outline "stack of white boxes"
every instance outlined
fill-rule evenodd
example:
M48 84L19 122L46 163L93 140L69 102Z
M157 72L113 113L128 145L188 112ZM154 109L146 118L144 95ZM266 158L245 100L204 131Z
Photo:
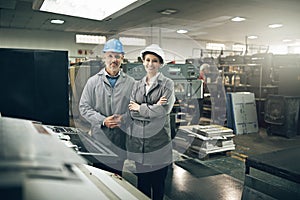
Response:
M206 126L198 125L192 125L190 126L181 126L180 129L187 133L189 136L194 138L194 139L189 149L194 152L199 154L199 156L205 156L212 153L216 153L221 152L234 150L235 149L235 145L233 139L234 135L232 129L218 125L204 125Z

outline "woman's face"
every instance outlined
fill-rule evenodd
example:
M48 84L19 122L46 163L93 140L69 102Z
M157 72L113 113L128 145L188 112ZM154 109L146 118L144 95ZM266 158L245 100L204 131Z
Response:
M156 75L154 74L158 73L159 67L160 69L161 64L158 57L152 54L146 54L144 60L143 59L143 64L148 75L149 74Z

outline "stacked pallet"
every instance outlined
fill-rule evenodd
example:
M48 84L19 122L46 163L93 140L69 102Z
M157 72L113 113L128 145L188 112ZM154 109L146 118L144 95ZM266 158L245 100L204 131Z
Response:
M235 145L233 139L234 135L232 129L218 125L204 125L206 126L198 125L193 125L189 126L181 126L180 129L185 132L188 136L193 138L193 141L188 149L202 156L206 156L206 155L214 153L230 151L235 149Z

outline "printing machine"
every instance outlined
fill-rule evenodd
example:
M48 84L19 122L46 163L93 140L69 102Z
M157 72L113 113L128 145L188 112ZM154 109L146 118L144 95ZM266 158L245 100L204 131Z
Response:
M58 136L53 134L56 131L67 130L73 134L78 134L81 130L64 127L57 127L41 125L28 120L5 117L0 117L0 197L8 199L37 200L45 199L49 200L56 199L87 199L91 200L96 199L149 199L146 196L121 177L106 171L91 166L87 164L87 160L82 156L89 153L80 148L69 148L65 144L69 136L66 134ZM116 155L108 149L102 143L94 148L98 151L96 156L109 157L113 158ZM48 130L52 128L52 133ZM88 136L83 137L88 140Z
M161 68L160 71L163 75L173 80L175 87L175 96L179 99L191 99L200 98L202 90L201 91L202 84L202 80L198 79L199 75L199 71L194 65L190 64L167 64ZM146 74L146 72L142 63L127 63L122 66L125 72L136 80L142 79Z
M58 138L68 147L73 148L73 150L75 150L78 155L80 155L85 158L88 163L97 163L100 161L104 163L108 163L105 161L109 161L112 164L116 157L117 159L117 155L104 144L99 142L94 139L87 133L78 128L70 127L59 126L49 125L42 125L42 129L43 128L50 134Z

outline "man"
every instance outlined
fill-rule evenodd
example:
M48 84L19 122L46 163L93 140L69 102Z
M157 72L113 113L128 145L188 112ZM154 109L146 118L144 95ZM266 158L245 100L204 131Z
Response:
M122 170L124 162L126 158L126 151L125 147L126 133L121 130L119 123L123 115L127 112L132 88L135 80L120 70L120 67L124 58L124 52L122 43L116 39L112 39L107 41L103 49L104 54L105 68L95 75L89 78L84 88L79 104L79 109L80 113L91 125L91 129L92 137L109 147L112 151L118 155L118 159L104 162L99 159L99 163L94 163L94 166L117 174L122 175Z
M195 100L198 101L194 103L195 107L195 112L194 110L192 121L191 119L190 125L198 125L200 122L200 118L203 117L203 106L204 96L204 92L206 89L206 75L209 71L209 64L205 63L201 65L199 71L199 75L198 79L203 81L200 83L200 87L198 91L200 93L200 97L198 96L199 97Z

